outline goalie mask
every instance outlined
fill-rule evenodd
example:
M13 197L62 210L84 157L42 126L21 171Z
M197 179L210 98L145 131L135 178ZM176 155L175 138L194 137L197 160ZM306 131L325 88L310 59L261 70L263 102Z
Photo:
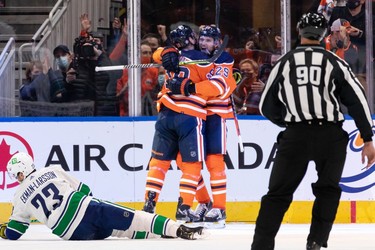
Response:
M179 25L177 28L171 31L169 36L171 41L174 46L180 50L191 44L189 38L193 39L195 42L195 36L194 32L189 26L185 25Z
M7 170L11 177L18 180L17 176L19 172L20 173L24 173L23 174L25 178L35 170L35 167L34 162L32 158L29 154L23 152L19 152L19 153L14 154L9 161L7 165Z
M328 26L327 21L323 15L322 14L314 13L307 13L302 16L300 20L297 24L297 29L299 32L300 36L308 39L321 41L324 37Z

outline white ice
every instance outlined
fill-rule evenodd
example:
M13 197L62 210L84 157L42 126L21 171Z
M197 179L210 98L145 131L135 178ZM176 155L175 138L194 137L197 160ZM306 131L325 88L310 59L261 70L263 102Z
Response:
M193 241L178 239L158 239L132 240L116 238L109 238L105 240L97 241L67 241L60 239L52 234L48 228L42 225L31 225L27 232L17 241L12 241L0 239L0 249L5 250L11 249L24 250L30 250L34 249L43 250L66 250L70 249L87 250L116 250L120 249L129 250L197 250L249 250L251 244L254 231L254 224L228 223L225 229L212 229L206 230L208 235L206 238ZM329 250L375 250L375 224L335 224L331 233L328 245ZM283 224L276 238L276 250L301 250L305 249L306 238L309 230L309 225L303 224Z

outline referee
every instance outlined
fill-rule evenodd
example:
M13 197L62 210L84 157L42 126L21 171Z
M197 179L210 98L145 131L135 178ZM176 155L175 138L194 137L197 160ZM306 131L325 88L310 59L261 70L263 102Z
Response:
M262 197L260 210L257 219L252 246L252 250L274 249L276 235L279 229L285 213L293 199L293 194L301 182L306 172L309 161L314 161L318 177L317 181L311 185L315 200L313 205L310 232L307 238L306 249L319 249L327 246L328 239L336 214L341 194L339 183L345 162L348 139L348 133L341 128L345 118L340 105L344 105L353 119L361 134L364 144L362 151L362 164L367 157L367 168L375 162L375 151L372 141L372 119L365 95L364 89L346 62L319 45L324 36L327 28L326 20L323 15L312 13L306 13L298 22L297 27L302 42L296 49L289 52L279 59L271 72L260 101L260 109L262 114L272 122L286 129L277 136L278 149L269 182L268 191L266 195Z

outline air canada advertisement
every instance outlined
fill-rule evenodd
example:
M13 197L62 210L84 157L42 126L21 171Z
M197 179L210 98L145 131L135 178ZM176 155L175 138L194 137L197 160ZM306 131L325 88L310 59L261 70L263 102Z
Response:
M34 159L36 168L41 168L59 164L67 171L89 186L96 197L119 202L143 202L149 160L150 160L155 121L92 121L0 122L0 202L10 202L19 183L8 175L6 167L8 161L15 152L28 152ZM276 138L278 134L282 129L265 120L245 120L240 119L239 123L244 150L240 150L238 137L233 120L227 120L228 133L227 152L225 159L227 170L227 201L259 201L261 197L267 190L268 181L277 149ZM344 121L344 128L350 136L347 151L347 159L340 185L343 191L342 200L372 200L375 192L375 168L370 166L367 170L361 160L361 151L363 142L353 120ZM166 175L160 201L177 201L179 182L181 172L172 160L170 169ZM311 162L305 177L294 196L294 200L308 201L314 199L311 189L311 183L316 181L315 163ZM204 164L202 171L206 183L209 183L209 175Z

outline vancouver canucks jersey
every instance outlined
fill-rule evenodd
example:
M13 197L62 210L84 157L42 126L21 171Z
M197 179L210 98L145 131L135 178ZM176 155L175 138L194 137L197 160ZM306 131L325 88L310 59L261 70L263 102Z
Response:
M47 167L34 172L27 177L19 186L15 194L13 202L13 209L7 229L6 233L9 239L18 239L28 228L32 216L51 229L53 233L64 239L69 239L83 217L87 207L92 198L90 188L65 172L60 165L55 165Z

